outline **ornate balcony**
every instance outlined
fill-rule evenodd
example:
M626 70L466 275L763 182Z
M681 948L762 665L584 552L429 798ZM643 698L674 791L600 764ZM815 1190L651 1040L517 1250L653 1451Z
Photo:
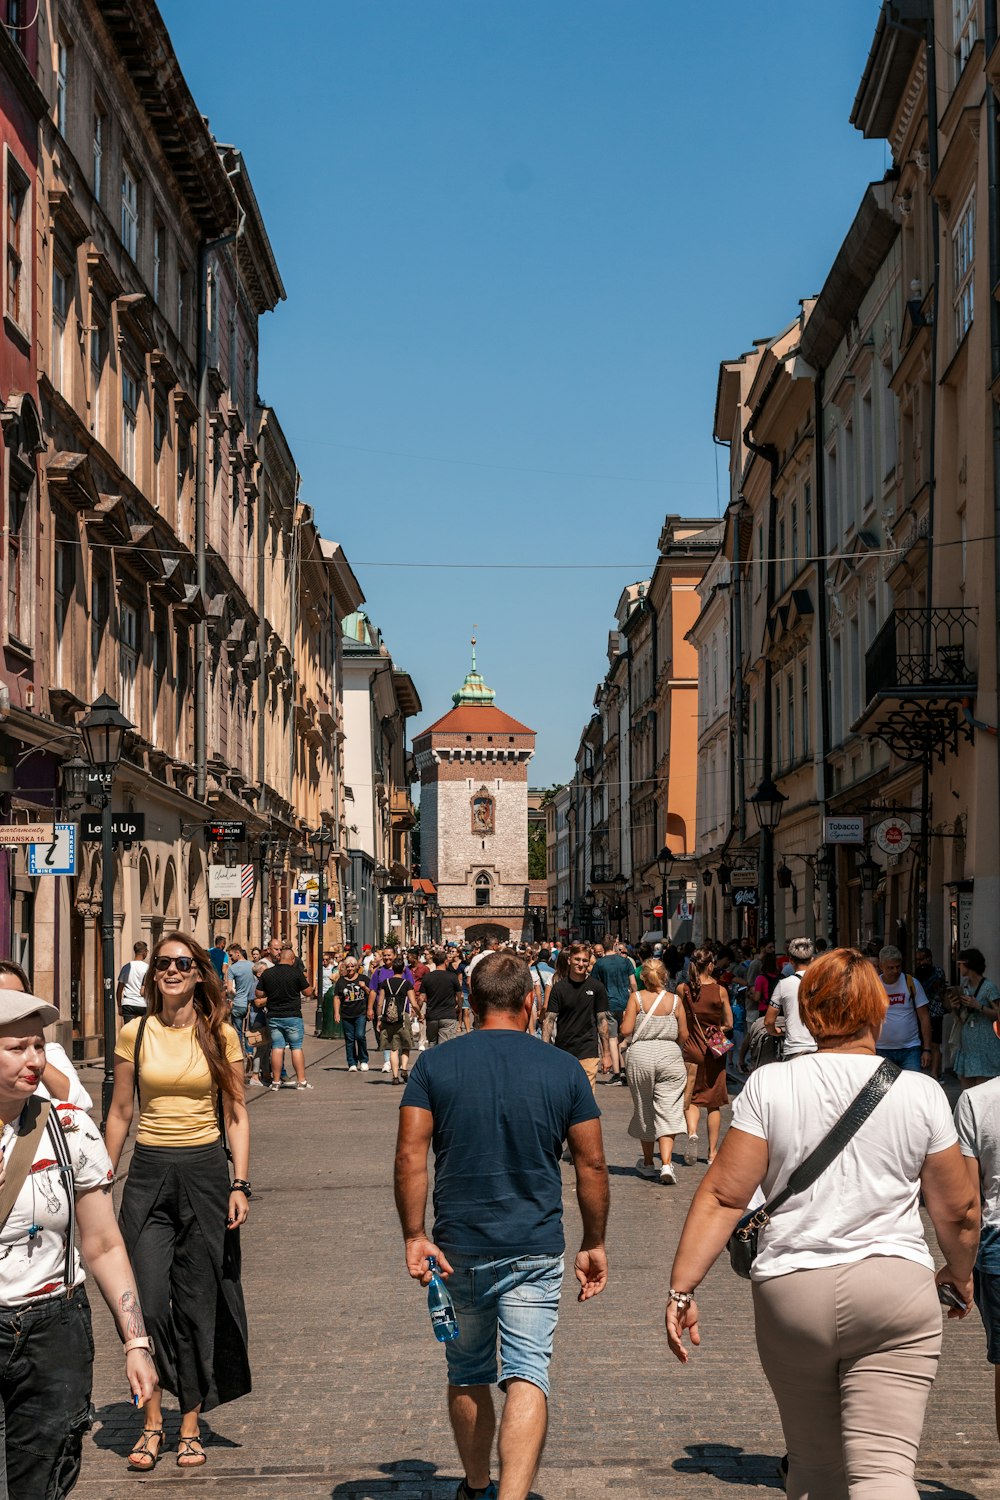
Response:
M865 654L866 708L852 729L881 740L902 760L919 761L934 755L943 763L949 752L956 754L960 738L972 739L973 727L964 707L976 696L976 655L978 611L961 607L895 608Z

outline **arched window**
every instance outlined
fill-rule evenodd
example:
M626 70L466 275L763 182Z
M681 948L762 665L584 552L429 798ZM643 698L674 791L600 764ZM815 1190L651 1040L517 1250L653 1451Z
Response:
M489 906L491 899L491 881L489 875L483 872L476 877L475 886L475 905L480 906Z

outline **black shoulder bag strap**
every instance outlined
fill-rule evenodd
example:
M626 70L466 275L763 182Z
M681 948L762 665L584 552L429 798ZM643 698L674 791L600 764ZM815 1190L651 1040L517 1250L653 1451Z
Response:
M75 1180L72 1162L55 1103L47 1116L46 1127L51 1141L68 1202L68 1218L64 1251L63 1281L65 1294L69 1297L74 1290L74 1261L76 1220L75 1205Z
M140 1018L135 1039L133 1051L134 1083L135 1095L141 1111L141 1099L139 1083L140 1077L140 1061L142 1040L148 1017L148 1012Z
M756 1210L744 1216L737 1225L730 1240L731 1261L736 1272L749 1278L749 1266L757 1251L757 1239L760 1231L766 1227L774 1213L792 1197L810 1187L832 1163L843 1150L888 1092L900 1074L899 1066L885 1059L839 1120L809 1155L791 1174L784 1188L772 1199Z

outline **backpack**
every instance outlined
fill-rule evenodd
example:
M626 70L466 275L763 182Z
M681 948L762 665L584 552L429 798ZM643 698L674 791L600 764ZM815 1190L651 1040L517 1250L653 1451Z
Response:
M408 1002L401 999L410 987L401 975L385 982L386 999L382 1017L383 1022L388 1025L394 1025L402 1021ZM389 987L394 984L398 987L394 989Z
M754 1023L750 1033L750 1039L746 1054L750 1071L754 1071L759 1067L782 1060L782 1045L779 1039L768 1034L762 1018Z

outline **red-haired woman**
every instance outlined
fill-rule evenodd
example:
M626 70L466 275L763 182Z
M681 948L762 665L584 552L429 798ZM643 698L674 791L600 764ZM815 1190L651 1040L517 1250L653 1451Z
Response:
M226 1231L244 1223L248 1217L249 1121L243 1097L243 1061L239 1037L227 1021L222 983L205 949L191 936L175 932L154 945L143 987L149 1012L122 1027L116 1047L114 1096L106 1128L106 1145L116 1169L132 1121L134 1093L140 1102L137 1138L122 1201L120 1220L152 1338L161 1385L177 1396L182 1411L177 1466L193 1469L207 1461L199 1436L199 1414L250 1391L246 1317L234 1246L226 1254ZM144 1429L129 1459L129 1467L142 1471L155 1467L163 1440L160 1393L146 1403ZM233 1161L234 1179L231 1184L218 1121L223 1114Z
M779 1409L789 1456L787 1491L792 1500L851 1495L918 1499L913 1475L927 1401L936 1372L942 1340L941 1307L919 1210L922 1193L946 1263L935 1279L951 1287L952 1317L973 1303L973 1268L979 1236L978 1195L967 1174L946 1096L931 1077L884 1064L875 1051L889 1002L876 968L856 950L837 949L814 960L804 972L798 994L799 1012L819 1050L752 1073L734 1107L732 1127L694 1197L674 1260L666 1318L670 1349L684 1363L683 1331L700 1344L699 1313L693 1294L731 1235L759 1184L769 1204L884 1067L891 1069L862 1124L810 1185L773 1207L763 1224L751 1273L758 1352Z

